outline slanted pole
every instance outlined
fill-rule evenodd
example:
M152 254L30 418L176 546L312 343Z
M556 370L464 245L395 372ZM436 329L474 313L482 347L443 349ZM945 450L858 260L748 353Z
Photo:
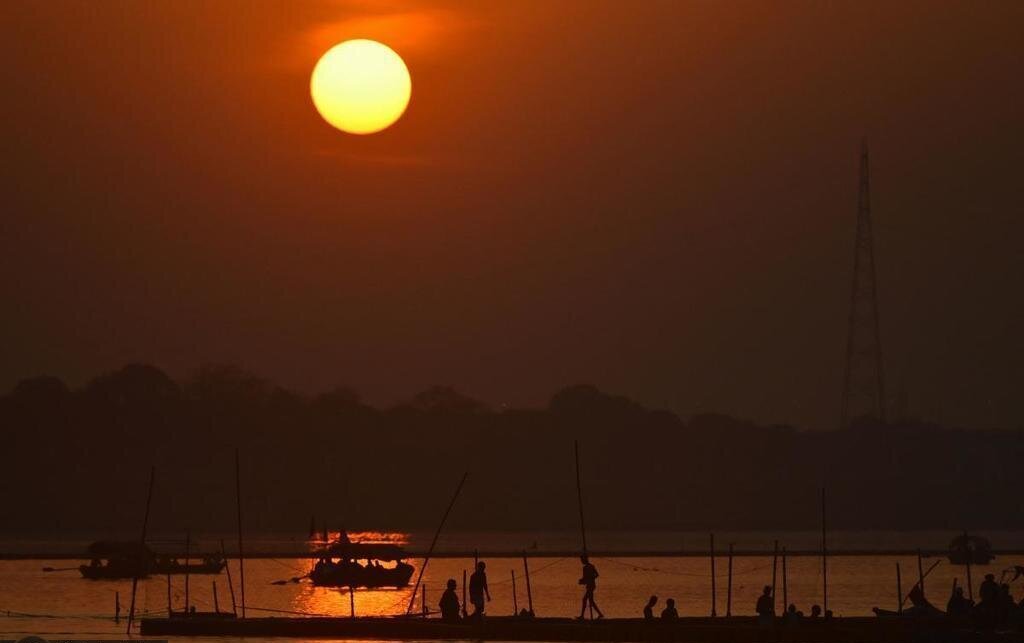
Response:
M711 617L716 617L716 578L715 559L714 534L710 533L710 546L709 551L711 575Z
M237 518L238 546L238 554L240 585L240 591L242 618L246 618L245 582L244 584L244 555L242 522L242 507L240 477L240 462L239 451L236 447L235 454L236 494Z
M513 612L513 616L518 615L517 594L516 589L516 582L515 573L514 569L511 570L512 590Z
M468 476L468 471L462 477L435 533L428 552L420 569L413 592L410 598L410 602L407 608L406 615L410 614L413 607L414 607L416 594L425 570L436 545L437 541L445 523L455 503Z
M229 585L229 589L232 605L232 613L237 615L237 608L235 600L235 597L229 562L226 556L223 538L220 542L221 546L221 556L225 563L225 568Z
M732 582L733 562L733 554L734 544L730 542L728 553L728 569L727 592L726 616L731 617Z
M172 601L171 578L170 573L168 573L166 577L167 581L166 585L167 591L167 603L168 619L172 616L173 609L172 605Z
M155 477L155 467L152 466L147 495L146 506L140 541L141 548L144 550L151 504L152 495ZM127 628L126 633L130 635L135 612L135 607L138 577L137 573L133 576L132 583L132 590L130 607L127 622ZM144 563L147 561L139 561Z
M788 610L788 585L787 562L787 551L785 546L783 546L781 555L782 557L782 577L783 599L783 611Z
M532 593L527 556L524 551L523 557L528 603L528 609L531 616L535 616L532 599Z
M427 586L424 584L422 587L421 597L422 605L421 607L422 611L422 616L426 617L428 613L427 602Z
M350 617L354 619L356 615L355 613L354 592L354 588L350 584L349 588L350 604Z
M901 580L901 570L899 562L896 562L896 577L897 597L898 601L897 608L897 614L902 616L903 598Z
M214 607L214 611L219 614L220 613L219 606L219 601L218 597L216 581L214 580L212 581L213 595Z

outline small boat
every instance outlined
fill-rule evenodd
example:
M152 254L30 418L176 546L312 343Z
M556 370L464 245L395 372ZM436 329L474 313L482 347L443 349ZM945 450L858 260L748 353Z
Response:
M136 541L129 542L113 541L98 541L91 544L88 549L92 559L89 565L82 565L78 568L83 577L94 580L109 579L144 578L150 574L155 554L145 545ZM100 561L105 558L105 562Z
M91 580L142 578L152 575L191 574L219 574L224 568L227 562L221 557L206 557L200 562L183 564L176 557L168 555L157 555L146 545L137 541L98 541L91 544L88 550L91 557L90 564L78 567L82 576Z
M995 557L992 551L991 543L985 538L978 536L969 536L966 532L950 541L948 558L951 564L960 565L970 564L975 565L985 565L992 561Z
M352 543L343 532L341 538L322 550L317 561L308 576L314 585L333 587L355 587L376 588L389 587L400 588L408 585L415 568L403 561L407 556L402 548L392 544ZM380 561L396 563L393 567L385 567ZM365 566L355 561L366 560Z

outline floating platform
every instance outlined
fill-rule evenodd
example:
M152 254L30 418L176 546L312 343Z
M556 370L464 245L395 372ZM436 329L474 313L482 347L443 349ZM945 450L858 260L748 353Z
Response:
M1024 642L1024 632L977 632L968 627L960 627L944 618L928 619L862 617L836 618L829 621L805 621L795 625L779 622L774 626L760 626L755 617L683 618L671 622L636 619L608 619L581 621L565 618L546 618L488 617L481 621L444 622L437 618L311 617L283 618L262 618L231 619L147 618L141 620L141 634L145 636L242 636L398 640L479 640L502 641L679 643L912 643L937 641L950 643L992 641Z

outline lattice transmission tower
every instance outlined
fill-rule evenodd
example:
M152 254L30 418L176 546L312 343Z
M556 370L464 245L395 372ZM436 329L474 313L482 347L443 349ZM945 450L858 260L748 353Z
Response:
M859 182L858 209L846 353L846 362L842 400L841 427L846 429L853 420L866 417L885 422L886 418L882 354L870 198L869 158L866 139L861 144Z

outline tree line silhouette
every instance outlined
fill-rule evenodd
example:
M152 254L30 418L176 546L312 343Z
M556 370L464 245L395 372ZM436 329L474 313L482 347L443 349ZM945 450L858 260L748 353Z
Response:
M51 376L23 380L0 399L0 428L3 432L5 484L0 485L0 523L8 534L84 534L135 531L139 522L145 477L152 464L159 473L153 513L154 529L231 531L234 518L233 451L241 449L246 523L256 531L302 533L313 513L334 527L415 529L433 525L457 476L468 469L471 477L450 524L455 529L574 529L575 504L571 441L582 441L592 528L683 529L803 529L817 526L820 487L828 485L832 528L1010 528L1024 525L1019 489L1023 483L1024 431L953 429L911 421L882 426L864 421L847 430L801 430L788 426L765 426L719 414L700 414L687 420L581 384L558 391L544 408L495 410L448 387L433 387L392 408L373 408L347 388L312 396L300 395L232 366L207 366L180 383L153 366L136 364L99 376L76 390Z

